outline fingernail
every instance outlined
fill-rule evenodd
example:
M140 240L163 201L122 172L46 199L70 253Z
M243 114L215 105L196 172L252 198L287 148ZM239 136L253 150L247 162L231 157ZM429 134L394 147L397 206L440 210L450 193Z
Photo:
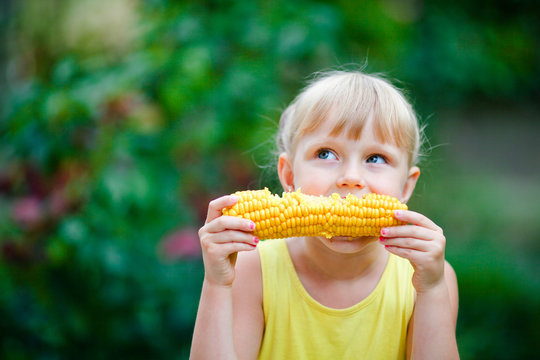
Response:
M251 222L249 226L250 230L254 230L255 228L255 223L253 222Z
M383 242L384 240L385 242L385 238L381 236L379 237L379 241Z
M397 217L401 216L403 214L402 211L398 210L396 210L395 212L394 210L394 215Z
M259 240L257 237L254 237L253 240L255 244L258 244Z
M384 228L381 230L381 234L383 235L387 235L388 234L388 230Z

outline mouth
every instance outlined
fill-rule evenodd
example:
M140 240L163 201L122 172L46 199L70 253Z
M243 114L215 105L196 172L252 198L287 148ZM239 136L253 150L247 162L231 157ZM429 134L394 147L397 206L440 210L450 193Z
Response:
M360 238L356 237L344 236L336 236L329 239L331 240L329 241L334 242L350 242Z
M368 194L366 193L348 193L344 194L339 194L340 198L345 200L350 195L358 198L361 199L366 195Z
M353 237L349 236L336 236L331 238L330 237L330 242L350 242L362 240L372 237L372 236Z

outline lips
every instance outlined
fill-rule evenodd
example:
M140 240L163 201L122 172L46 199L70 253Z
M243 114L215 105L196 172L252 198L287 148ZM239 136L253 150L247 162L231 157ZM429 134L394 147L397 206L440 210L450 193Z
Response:
M330 240L332 242L350 242L365 238L370 237L370 236L359 237L341 236L331 237Z
M346 236L336 236L338 237L333 237L329 240L334 241L345 241L349 242L353 241L358 238Z

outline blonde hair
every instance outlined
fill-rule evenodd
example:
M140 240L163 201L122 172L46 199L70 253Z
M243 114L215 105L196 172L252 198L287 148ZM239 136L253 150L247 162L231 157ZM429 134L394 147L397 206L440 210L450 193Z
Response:
M373 118L375 135L380 141L392 143L408 152L410 167L418 162L422 138L421 131L416 115L411 105L400 91L389 82L380 76L366 74L359 71L334 71L319 74L294 100L286 109L281 116L277 139L278 151L286 153L293 157L297 142L302 136L314 132L330 115L335 116L337 121L330 135L337 135L345 131L354 139L359 139L363 127L369 119Z

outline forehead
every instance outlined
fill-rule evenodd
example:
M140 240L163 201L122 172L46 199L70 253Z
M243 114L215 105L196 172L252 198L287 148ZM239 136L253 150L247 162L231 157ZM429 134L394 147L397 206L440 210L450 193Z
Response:
M403 146L397 140L397 135L395 129L390 128L389 124L378 120L373 112L364 114L360 116L333 109L325 113L307 120L303 127L299 129L298 140L304 136L313 134L338 138L342 138L356 141L360 139L364 133L368 136L381 143L394 145L398 147Z

